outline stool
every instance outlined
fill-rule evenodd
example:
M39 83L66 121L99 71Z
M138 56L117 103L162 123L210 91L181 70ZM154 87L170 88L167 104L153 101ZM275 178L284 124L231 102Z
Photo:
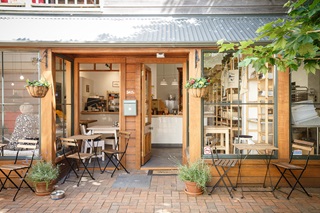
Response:
M247 144L254 144L256 143L252 140L253 136L249 135L237 135L239 136L235 136L234 139L234 144L244 143ZM234 154L235 152L235 146L234 148Z

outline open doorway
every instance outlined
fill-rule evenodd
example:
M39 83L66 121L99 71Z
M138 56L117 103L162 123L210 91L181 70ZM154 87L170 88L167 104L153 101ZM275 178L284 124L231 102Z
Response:
M182 64L147 64L151 69L152 76L151 85L152 100L151 107L152 114L151 123L151 147L152 153L150 158L146 163L142 163L142 169L165 169L176 168L182 161L182 145L183 141L182 136L183 132L182 97Z

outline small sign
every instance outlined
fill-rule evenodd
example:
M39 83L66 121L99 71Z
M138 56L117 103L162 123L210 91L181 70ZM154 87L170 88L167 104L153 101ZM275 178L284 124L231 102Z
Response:
M119 87L119 81L112 81L112 87Z

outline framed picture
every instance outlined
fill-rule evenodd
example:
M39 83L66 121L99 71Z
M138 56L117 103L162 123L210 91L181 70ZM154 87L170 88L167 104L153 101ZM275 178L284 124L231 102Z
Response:
M90 88L89 85L86 85L86 92L90 93L88 92L90 92Z
M112 81L112 87L119 87L119 81Z

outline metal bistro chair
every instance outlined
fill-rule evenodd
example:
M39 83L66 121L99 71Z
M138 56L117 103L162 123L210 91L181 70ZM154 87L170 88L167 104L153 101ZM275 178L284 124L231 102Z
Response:
M0 191L5 188L5 185L8 180L17 188L17 190L13 198L13 201L15 201L17 195L20 190L23 183L25 183L34 193L34 189L25 181L25 179L31 166L32 165L35 153L34 154L38 141L39 140L33 140L21 139L19 140L18 140L16 157L13 164L5 164L0 166L0 170L3 175L5 176L5 180L2 184ZM32 155L31 155L30 159L26 159L25 162L20 163L18 162L19 152L23 150L28 150L32 151ZM20 181L19 186L13 181L13 177L14 178ZM10 174L15 174L18 176L13 176Z
M78 179L79 178L77 185L78 187L85 172L86 171L93 180L95 180L91 173L90 172L87 167L90 159L91 159L94 154L90 153L81 153L79 148L78 146L78 142L76 139L66 138L60 138L63 149L63 154L69 166L69 169L62 183L63 184L70 175L70 174L72 170ZM84 168L80 176L80 178L78 175L74 167L80 161Z
M108 161L102 172L103 173L104 173L109 163L111 162L115 167L111 175L112 178L115 172L115 171L120 169L119 166L121 166L128 174L129 172L121 162L121 161L125 155L127 150L131 133L129 132L123 131L119 131L118 135L119 137L118 144L119 142L125 143L125 146L123 151L120 150L121 147L117 144L118 150L116 149L106 149L101 151L106 155L106 156L108 159Z
M211 195L214 190L219 184L222 181L229 194L232 199L233 197L232 193L232 189L235 190L236 190L234 185L232 183L228 175L229 170L234 167L235 167L236 163L237 165L238 159L220 159L217 150L216 143L214 143L211 148L211 154L213 165L218 173L220 177L218 181L216 183L212 188L212 190L207 194ZM228 181L231 187L231 189L230 190L224 178L226 178Z
M288 194L287 199L289 199L294 189L296 188L297 184L299 184L303 191L310 197L312 196L307 192L303 186L300 181L300 179L302 176L308 165L310 154L314 147L314 142L305 141L296 139L292 144L292 149L293 149L291 153L289 162L280 162L272 163L277 169L281 174L281 176L273 189L273 191L275 190L282 179L283 177L285 180L291 188L291 190ZM297 149L302 151L306 151L308 153L307 154L304 159L305 160L304 165L300 165L294 164L292 163L293 159L293 155L294 156ZM288 176L293 177L295 181L294 184L291 184L288 179ZM293 171L297 172L301 171L295 175ZM281 192L285 193L285 192L278 190Z

